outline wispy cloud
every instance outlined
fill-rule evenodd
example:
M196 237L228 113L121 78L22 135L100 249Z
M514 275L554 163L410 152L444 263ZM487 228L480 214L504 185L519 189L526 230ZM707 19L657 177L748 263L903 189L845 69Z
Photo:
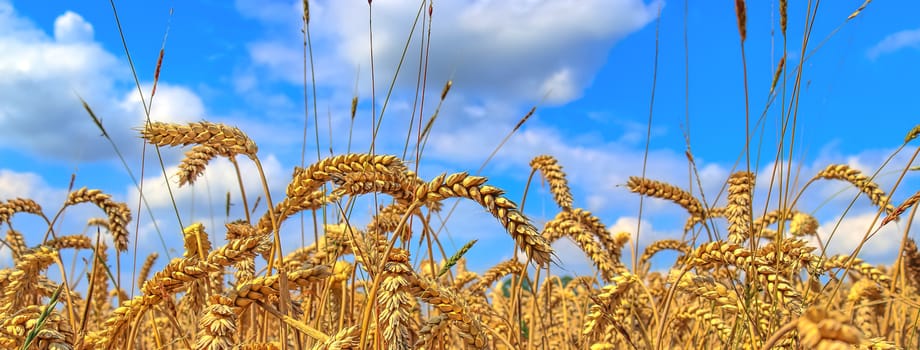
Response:
M907 30L896 32L887 36L867 51L867 55L872 61L883 55L893 53L902 49L913 48L915 49L920 48L920 28L917 29Z

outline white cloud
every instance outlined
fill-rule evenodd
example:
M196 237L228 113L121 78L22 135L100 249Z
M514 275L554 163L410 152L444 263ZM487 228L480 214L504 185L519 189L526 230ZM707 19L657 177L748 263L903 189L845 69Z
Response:
M572 70L568 68L561 68L545 80L541 86L540 91L545 91L549 102L556 103L564 103L575 99L579 94L579 90L577 86L577 82L573 80Z
M4 77L0 82L0 146L25 148L39 154L64 158L92 158L94 137L98 134L76 97L77 92L92 102L111 92L113 72L117 72L114 57L93 43L79 42L58 42L39 31L30 23L17 17L10 7L0 13L0 22L11 21L19 24L0 35L0 51L17 53L0 56L0 76ZM75 25L86 22L71 18L57 22L68 22ZM77 31L61 29L62 38Z
M920 29L913 29L911 30L904 30L891 34L887 36L867 51L867 55L872 61L883 55L888 54L907 48L920 48Z
M567 174L574 191L576 206L586 206L593 211L602 212L624 210L636 210L639 196L629 192L625 186L630 176L641 176L644 152L618 142L583 143L561 134L557 130L535 125L519 130L495 157L487 171L493 174L511 169L527 169L532 158L541 154L550 154L557 158ZM511 125L504 127L495 127L491 121L466 125L462 130L437 130L429 142L430 156L444 162L452 162L469 167L478 166L510 129ZM649 152L647 177L686 187L687 160L681 154L667 150L653 149ZM727 173L721 166L698 160L701 171L702 181L708 193L716 191ZM660 214L679 214L686 212L674 203L657 200L645 200L646 208L661 210ZM527 177L525 173L514 178ZM489 143L481 140L495 140Z
M63 200L58 191L51 190L43 178L39 174L28 172L18 172L6 169L0 169L0 200L5 200L15 198L30 198L41 202L45 202L52 199Z
M56 42L63 43L90 42L93 40L94 31L92 25L84 20L82 16L71 11L67 11L56 19L54 23L54 37Z
M181 211L205 209L208 202L217 203L222 209L226 193L231 192L234 199L238 202L240 189L235 170L231 162L221 157L210 161L201 177L196 180L193 186L178 187L178 179L176 175L178 168L178 164L167 164L166 173L176 201ZM172 202L161 171L158 169L144 178L144 193L148 204L155 209L172 209ZM253 162L244 157L237 157L243 181L243 186L246 190L251 206L257 196L264 195L263 186L257 169ZM282 165L274 155L269 155L262 157L262 165L272 192L283 191L290 180L290 170L282 169ZM136 202L138 197L133 186L126 190L131 194L129 201ZM264 200L259 208L266 209ZM193 208L193 201L199 204Z
M58 16L54 23L53 37L42 31L35 24L16 13L10 3L0 3L0 51L14 54L0 55L0 123L0 147L14 149L47 159L74 161L90 161L114 158L114 153L81 105L78 96L84 98L102 121L108 132L128 157L138 155L140 142L134 129L143 123L143 109L133 85L130 73L119 59L93 39L93 26L78 14L70 11ZM204 107L197 95L187 88L161 82L152 109L153 117L168 121L201 119L204 115ZM145 93L149 93L151 84L145 84Z
M178 123L200 121L206 117L204 104L198 95L186 87L160 82L157 87L156 95L150 111L150 120L155 121ZM136 90L127 91L118 103L118 107L127 115L135 117L130 119L134 127L139 127L143 125L144 115L143 106ZM143 91L150 91L153 85L147 84L142 86ZM137 132L131 134L136 140ZM144 98L149 104L149 95ZM130 127L132 125L121 125Z
M881 222L881 218L872 225L876 212L849 213L842 221L839 216L824 222L819 226L818 233L822 240L827 246L827 256L839 254L851 255L860 243L869 233L874 232L860 250L859 257L871 263L892 264L897 256L907 223L905 214L900 222L891 222L875 232ZM915 219L913 225L920 224L920 220ZM812 238L813 243L817 242ZM819 254L820 250L814 253Z
M618 40L642 27L654 18L661 3L646 4L638 0L536 1L518 2L488 1L439 3L434 6L427 74L430 82L439 87L445 80L454 79L454 89L475 100L538 101L549 92L551 103L565 103L580 96L604 61L610 49ZM370 51L366 3L338 1L313 1L311 5L311 29L319 84L352 91L356 73L360 71L359 87L363 96L369 95ZM401 0L373 2L373 33L375 67L379 94L392 78L419 8L418 1ZM286 38L267 39L249 45L252 62L269 72L271 76L298 85L302 83L302 66L301 37L292 35ZM238 0L237 7L242 14L261 19L267 24L286 26L291 33L299 33L293 29L300 26L300 13L290 11L293 6L276 6L273 10L253 11L254 1ZM414 92L422 40L428 40L419 23L413 35L397 88L407 92Z

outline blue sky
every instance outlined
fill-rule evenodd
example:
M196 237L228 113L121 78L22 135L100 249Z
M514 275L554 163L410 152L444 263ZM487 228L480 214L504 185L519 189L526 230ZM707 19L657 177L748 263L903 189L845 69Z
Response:
M576 205L591 210L615 231L636 232L638 199L623 187L628 177L642 172L658 32L658 67L647 176L687 187L684 132L689 131L690 143L708 197L713 199L744 148L745 108L744 77L733 1L701 2L686 9L683 2L604 1L478 1L434 3L424 119L431 115L445 81L454 82L434 129L419 173L428 179L442 172L475 171L524 114L535 104L538 112L509 141L482 172L519 202L532 157L545 153L556 156L569 174ZM136 174L140 174L141 143L135 130L143 121L142 107L108 2L0 1L0 172L0 198L29 197L38 200L50 215L60 206L72 173L77 173L76 187L100 188L136 209L138 195L126 172L79 104L78 94L88 101L112 134ZM304 111L301 1L115 2L145 96L149 96L158 54L165 41L165 55L151 117L155 120L182 122L207 119L239 126L258 143L269 181L279 199L294 166L300 165ZM845 20L863 1L822 1L807 46L798 112L794 163L806 179L830 163L846 163L868 172L874 171L920 119L915 96L920 80L920 26L909 3L875 2L853 20ZM357 94L360 100L352 150L367 150L372 106L367 2L351 1L311 1L311 23L319 126L313 124L311 96L307 162L316 159L314 133L318 130L322 154L346 152L351 98ZM746 49L751 123L768 107L770 81L783 51L776 1L749 2ZM378 114L420 2L380 0L372 4L377 107ZM758 182L759 198L764 198L777 141L782 100L788 105L801 52L807 2L791 0L787 47L787 87L780 81L777 101L766 109L764 128L752 130L763 157L751 166L762 173ZM470 267L480 270L512 256L512 242L488 214L466 202L449 222L446 242L449 253L472 238L481 242L470 254ZM416 32L387 108L376 152L401 154L413 105L422 32ZM185 221L203 221L213 234L222 233L224 193L237 190L227 162L214 162L196 188L179 190L179 206ZM815 213L828 233L855 192L834 181L810 187L799 209ZM180 236L156 161L149 152L144 191L170 249L181 249ZM640 246L654 239L678 238L685 218L679 207L658 201L645 201ZM831 253L850 251L867 229L873 213L863 197L843 221ZM903 221L885 228L864 250L869 261L889 262L905 226ZM544 188L534 188L524 211L540 224L555 215L556 209ZM140 221L139 256L163 249L146 212L134 213ZM573 273L587 271L587 262L569 242L557 245L564 268ZM890 189L914 148L908 148L878 180L884 189ZM909 176L893 199L897 203L916 191L919 182ZM163 150L171 181L182 150ZM73 215L69 232L82 230L80 215L102 215L85 208ZM245 179L249 193L261 192L256 177ZM300 242L299 233L290 232L288 251ZM358 209L359 217L373 210L368 202ZM1 264L9 264L8 251L0 249ZM38 234L28 233L27 242L38 244ZM237 206L230 218L243 216ZM255 173L245 161L244 172Z

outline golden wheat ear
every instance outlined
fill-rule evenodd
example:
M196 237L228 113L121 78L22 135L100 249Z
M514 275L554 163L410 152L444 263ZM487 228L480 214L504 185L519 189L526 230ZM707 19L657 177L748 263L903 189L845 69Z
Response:
M627 186L631 192L671 201L679 205L688 211L691 217L703 217L703 207L698 200L688 192L675 186L663 182L632 176L627 183Z
M182 146L195 145L190 151L186 152L185 157L180 163L178 174L180 186L187 184L193 184L198 177L202 175L209 161L218 155L232 159L237 155L245 155L253 160L257 160L258 146L245 133L238 128L216 123L204 121L184 124L157 122L151 122L145 125L140 131L141 137L151 144L158 146Z
M126 204L113 201L110 196L97 189L88 189L84 187L69 194L65 203L65 207L81 203L88 202L92 203L100 208L106 213L108 221L107 226L108 231L113 235L115 248L120 252L127 251L128 245L128 231L126 225L131 219L131 213Z
M505 197L502 189L484 184L486 180L485 177L471 176L466 173L456 173L449 175L443 174L433 179L426 184L419 185L415 190L415 201L421 203L438 202L447 198L467 198L479 204L499 220L523 252L538 265L544 266L550 262L553 256L553 251L550 245L538 232L529 219L517 209L517 204Z
M751 237L752 217L751 213L752 209L752 194L754 186L754 177L753 173L747 172L736 172L729 177L728 197L725 212L729 223L728 230L728 240L733 243L741 244Z
M878 207L883 208L887 214L892 214L895 209L889 198L879 185L870 179L859 170L851 168L848 164L832 164L827 167L814 176L814 180L819 178L845 181L850 183L869 198L872 203Z
M550 155L541 155L534 158L530 163L531 168L535 171L540 171L544 179L549 183L551 192L556 203L564 210L568 210L572 209L573 199L565 174L555 158Z

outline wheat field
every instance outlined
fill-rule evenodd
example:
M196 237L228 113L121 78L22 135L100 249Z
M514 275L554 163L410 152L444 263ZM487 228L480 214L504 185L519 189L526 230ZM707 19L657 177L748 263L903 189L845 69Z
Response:
M293 170L282 199L271 196L256 141L238 127L213 122L171 123L150 121L136 131L149 146L182 149L185 153L178 165L178 187L194 186L215 158L230 159L241 185L246 217L212 228L196 221L183 228L183 254L154 271L159 255L144 256L134 285L118 284L123 261L107 255L109 241L117 253L131 255L133 213L127 204L98 189L72 188L61 206L52 212L28 198L0 198L0 224L8 229L1 244L12 252L13 267L0 270L0 349L611 349L912 349L920 346L920 252L910 233L920 195L910 189L886 190L869 174L845 164L827 164L794 192L765 209L755 206L757 178L772 176L737 169L724 179L724 206L652 175L630 177L623 187L635 195L663 200L683 209L684 237L658 240L625 258L627 250L637 246L634 232L613 232L602 218L577 205L562 164L552 155L533 155L529 180L548 186L556 211L540 226L503 189L489 184L488 178L460 171L423 179L412 168L409 160L383 153L342 153ZM827 255L826 242L816 241L819 220L797 205L809 186L819 182L845 182L876 209L877 228L906 222L893 265L871 265L857 254ZM477 246L471 240L456 251L447 251L438 238L432 215L447 212L453 200L472 203L504 229L519 255L480 272L467 269L466 253ZM54 223L68 208L80 205L98 207L104 215L84 223L100 234L63 235ZM575 243L594 266L591 274L572 276L562 273L552 244L566 238ZM316 238L303 247L282 240L281 227L305 216ZM264 192L247 196L265 201L264 210L252 211L242 187L243 177L260 179ZM366 223L349 215L357 198L372 198L377 209ZM19 216L34 215L47 224L47 232L20 232L13 228ZM678 259L666 269L652 269L652 260L662 251L674 251ZM741 43L747 34L744 0L735 1ZM897 153L912 146L920 132L920 124L907 133ZM239 173L241 162L252 162L258 172ZM780 0L782 31L786 31L786 3ZM104 126L85 102L84 107L105 135ZM784 68L784 56L773 78L773 91ZM84 257L72 263L62 260L62 252ZM445 101L451 86L448 81L439 98ZM902 179L912 167L897 165Z

